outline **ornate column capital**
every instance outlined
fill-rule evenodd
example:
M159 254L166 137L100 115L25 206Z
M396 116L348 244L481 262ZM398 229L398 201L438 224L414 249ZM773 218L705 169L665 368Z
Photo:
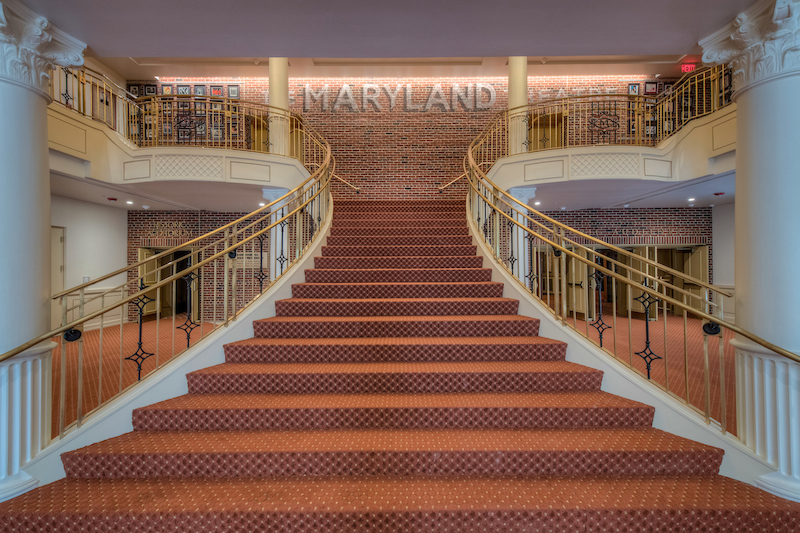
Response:
M727 26L699 42L703 50L702 61L707 64L717 64L730 63L733 73L734 95L756 84L784 75L800 73L800 2L796 0L761 0L746 11L742 12Z
M47 19L32 12L16 0L3 0L0 4L0 79L28 88L49 99L49 89L50 71L57 66L74 67L83 65L83 54L86 44L53 27Z

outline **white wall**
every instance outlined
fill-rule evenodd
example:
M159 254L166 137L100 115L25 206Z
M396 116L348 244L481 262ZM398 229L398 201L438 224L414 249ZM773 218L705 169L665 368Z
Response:
M84 275L94 279L123 267L127 264L127 211L121 208L109 207L59 196L51 196L51 225L65 227L65 288L73 287L82 283ZM98 288L110 288L125 282L124 274L102 282Z
M734 286L734 223L735 203L712 207L712 223L714 284L725 286Z

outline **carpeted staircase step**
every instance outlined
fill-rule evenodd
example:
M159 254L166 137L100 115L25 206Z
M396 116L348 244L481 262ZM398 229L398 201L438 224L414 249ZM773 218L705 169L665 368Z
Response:
M600 390L603 372L564 361L525 361L521 362L499 362L355 363L280 364L248 363L225 363L193 372L187 375L190 394L392 394L543 392L592 391Z
M538 336L539 320L519 315L506 315L468 316L406 316L384 317L273 317L253 322L255 337L270 338L340 338L409 337L446 337L528 336Z
M468 227L463 212L460 218L441 218L422 216L418 215L415 217L398 219L387 217L376 218L332 219L332 227L367 227L371 228L380 227L394 227L398 228L403 227L457 227L461 228Z
M336 222L343 220L378 220L382 219L391 220L443 220L450 219L464 221L465 215L465 208L460 209L446 210L437 210L428 212L413 210L410 208L400 208L385 212L356 210L347 211L335 209L331 221Z
M418 283L423 282L427 283L468 282L491 282L492 269L485 268L475 269L371 269L365 270L343 269L311 269L305 270L305 282L310 283Z
M542 337L408 337L283 339L253 338L224 345L226 363L356 363L393 362L466 362L489 361L563 361L566 353L566 343Z
M441 257L431 256L423 257L415 256L405 257L389 256L387 257L314 257L314 267L320 269L366 269L411 269L415 268L424 269L457 268L481 268L483 264L483 258L479 256L455 256Z
M351 213L373 213L377 216L390 216L396 212L405 212L432 213L437 214L447 212L458 212L463 215L465 211L465 206L463 202L456 204L438 204L434 203L420 204L407 203L390 206L376 205L370 202L366 202L360 205L340 205L337 201L335 212L342 214Z
M747 484L719 476L620 477L492 478L372 478L276 479L250 478L160 478L105 480L87 479L63 479L0 505L0 531L75 531L188 531L199 533L270 531L290 533L468 533L491 532L515 533L636 532L793 533L800 529L800 505L778 498Z
M477 248L475 245L417 245L413 246L321 246L322 257L373 257L380 256L384 257L433 256L475 256Z
M472 244L472 236L468 235L405 235L401 236L385 235L376 236L364 235L356 235L352 236L328 236L326 243L329 246L439 246L466 245Z
M313 395L219 394L188 394L133 410L133 426L136 431L229 431L252 430L351 429L537 429L610 427L648 427L653 423L654 407L603 392L542 393L401 394Z
M307 299L293 298L275 302L277 316L386 316L453 315L508 315L517 313L519 304L518 300L503 298L453 298L377 299Z
M456 226L430 226L384 227L358 227L335 226L331 225L331 236L366 236L370 235L379 236L404 236L409 235L413 236L428 235L468 235L469 231L466 225L462 227Z
M381 199L359 200L341 200L337 199L335 203L337 209L345 209L355 207L370 206L374 206L382 208L395 208L401 206L430 206L459 207L464 210L464 199L442 199L438 198L430 199L417 199L406 198L402 199Z
M212 432L132 432L64 454L61 461L69 478L100 479L172 477L246 477L404 476L436 477L455 476L602 476L663 475L706 476L718 474L724 450L704 445L651 428L577 430L350 430L278 432L248 431L226 433Z
M292 285L292 294L294 298L319 299L416 298L500 298L503 294L504 283L487 281L483 282L396 283L301 283Z

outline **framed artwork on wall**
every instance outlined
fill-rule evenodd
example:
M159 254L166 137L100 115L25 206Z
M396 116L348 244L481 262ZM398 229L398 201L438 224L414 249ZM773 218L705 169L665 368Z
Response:
M224 95L224 87L222 86L211 86L210 89L210 96L215 97L223 97Z
M657 94L658 90L658 83L656 82L645 82L644 87L644 94L647 95L653 95Z
M155 85L146 85L144 88L144 95L147 96L153 96L157 95L157 86Z
M206 94L206 86L204 85L195 85L194 88L194 94L197 96L205 96Z
M204 102L196 102L195 105L195 115L200 116L204 116L206 113L206 103Z
M137 97L139 96L139 86L137 85L128 85L128 92L134 96Z
M240 90L239 85L228 85L228 98L237 99L239 98Z
M177 88L177 94L180 95L190 95L191 93L191 87L188 85L178 85Z
M663 92L667 94L671 94L673 90L673 84L671 83L665 83L663 87Z
M172 124L169 122L165 122L163 125L163 132L164 136L170 137L172 134Z
M162 94L165 95L172 95L173 93L173 87L170 85L162 85Z
M628 86L628 94L631 95L639 95L639 90L640 84L636 83L629 83Z

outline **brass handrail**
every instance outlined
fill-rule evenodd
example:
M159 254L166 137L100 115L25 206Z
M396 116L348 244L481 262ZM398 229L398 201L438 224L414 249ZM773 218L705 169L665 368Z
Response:
M353 185L336 174L333 174L333 177L355 190L359 193L361 189L360 188Z
M449 187L466 176L466 173L463 173L445 185L442 186L438 188L440 192L440 193L445 189Z

